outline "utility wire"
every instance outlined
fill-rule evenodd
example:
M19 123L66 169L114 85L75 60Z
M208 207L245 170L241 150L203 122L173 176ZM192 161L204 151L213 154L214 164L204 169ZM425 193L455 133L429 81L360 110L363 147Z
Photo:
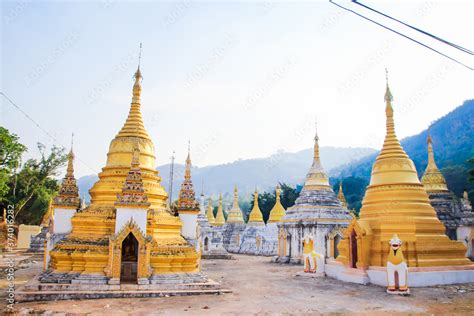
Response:
M352 13L377 25L401 36L422 46L452 61L469 69L470 70L474 70L474 68L471 67L445 54L431 47L412 38L397 31L382 24L360 14L351 9L345 7L336 3L331 0L328 1L333 4L342 9Z
M369 10L395 21L401 24L419 32L430 37L439 41L471 55L474 55L474 52L466 48L443 39L430 33L408 24L395 18L377 10L370 7L356 0L352 0L352 2Z
M67 148L61 144L61 142L56 138L52 135L23 110L14 102L3 92L0 91L0 94L12 105L19 111L30 121L57 144L60 144L61 147L67 150ZM97 171L95 170L86 163L76 155L75 157L88 168L95 173L97 173Z

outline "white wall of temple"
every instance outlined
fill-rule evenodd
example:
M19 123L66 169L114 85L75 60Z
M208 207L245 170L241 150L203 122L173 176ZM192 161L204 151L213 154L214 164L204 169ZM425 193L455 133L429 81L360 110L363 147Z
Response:
M184 214L179 214L180 219L182 223L182 225L181 234L186 238L196 238L197 218L197 214L192 214L186 213Z
M77 211L74 209L55 208L54 211L54 218L53 233L56 234L63 234L70 233L72 229L71 219Z
M308 235L312 235L314 239L314 251L322 255L327 258L329 252L327 248L328 242L326 238L331 228L329 227L325 227L309 226L309 225L302 228L290 227L286 228L286 230L291 236L290 242L287 246L287 251L290 257L295 260L302 259L303 254L302 239Z
M137 225L144 234L146 234L147 224L147 217L148 209L140 208L117 208L116 213L115 230L115 234L121 231L125 224L129 222L131 218Z
M473 234L474 227L465 226L461 226L457 228L457 240L462 241L463 243L467 248L466 257L472 258L474 257L473 240L474 232Z

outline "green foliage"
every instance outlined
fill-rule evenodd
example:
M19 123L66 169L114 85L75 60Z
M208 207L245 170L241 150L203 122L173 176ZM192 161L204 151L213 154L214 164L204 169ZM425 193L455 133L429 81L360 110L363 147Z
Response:
M251 208L250 201L241 199L243 200L239 200L239 207L241 208L242 212L244 215L244 221L247 221L248 219L248 215L250 212Z
M53 146L48 153L44 145L38 143L38 148L40 155L40 159L30 159L25 162L18 173L13 174L9 177L7 182L8 192L3 198L2 203L14 205L15 213L15 217L17 224L25 223L28 224L38 224L46 210L50 199L56 194L59 188L59 183L54 177L58 176L59 169L63 166L67 160L67 156L61 148Z
M281 191L281 195L280 197L281 203L285 209L286 209L294 205L296 200L299 196L299 193L295 187L290 186L285 183L280 183Z
M342 179L342 185L345 198L348 205L348 209L354 209L357 216L359 215L360 209L362 205L362 200L365 194L365 190L369 183L366 179L359 177L354 177L349 177ZM331 178L331 183L333 183L333 190L337 195L339 191L339 183L341 179L336 180Z
M15 134L11 133L5 128L0 126L0 202L4 202L9 190L8 183L10 177L12 177L16 170L19 166L21 162L21 157L24 152L27 151L27 147L19 142L19 137Z
M474 182L474 167L472 167L469 171L469 176L468 181L470 182ZM474 164L474 157L472 157L472 158L467 161L471 164Z

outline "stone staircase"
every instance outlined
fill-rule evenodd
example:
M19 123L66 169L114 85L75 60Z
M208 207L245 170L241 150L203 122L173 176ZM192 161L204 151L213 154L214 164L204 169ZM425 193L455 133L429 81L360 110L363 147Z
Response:
M150 278L150 284L120 284L116 285L104 284L94 284L76 283L72 282L77 275L62 278L63 282L51 283L45 283L39 280L41 276L37 277L26 284L15 292L15 297L17 301L47 301L51 300L84 299L115 298L130 298L153 297L188 295L213 294L220 294L232 292L227 289L223 289L220 283L208 279L200 273L190 273L183 275L176 274L162 275L155 275Z

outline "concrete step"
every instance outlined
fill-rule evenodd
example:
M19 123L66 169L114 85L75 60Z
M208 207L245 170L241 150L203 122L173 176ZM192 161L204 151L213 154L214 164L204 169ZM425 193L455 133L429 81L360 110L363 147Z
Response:
M182 289L180 290L119 290L97 291L86 290L82 291L24 291L20 290L15 292L15 297L18 302L37 301L65 300L76 299L90 299L113 298L136 298L157 297L180 296L193 295L218 294L231 293L231 291L227 289Z

